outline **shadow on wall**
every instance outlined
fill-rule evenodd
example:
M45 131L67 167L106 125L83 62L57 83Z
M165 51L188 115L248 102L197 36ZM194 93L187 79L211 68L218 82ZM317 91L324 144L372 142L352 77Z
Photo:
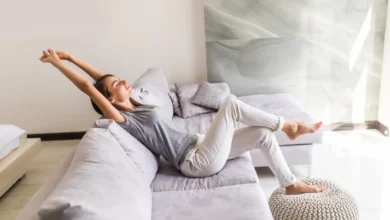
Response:
M210 82L227 82L230 86L233 93L239 96L266 93L290 93L301 102L315 118L321 118L325 123L344 122L358 122L377 119L379 90L386 16L386 2L377 0L365 1L352 1L341 3L335 0L316 3L303 1L295 1L290 3L259 0L245 0L241 1L227 0L218 1L206 0L205 9L206 48L207 52L208 78Z

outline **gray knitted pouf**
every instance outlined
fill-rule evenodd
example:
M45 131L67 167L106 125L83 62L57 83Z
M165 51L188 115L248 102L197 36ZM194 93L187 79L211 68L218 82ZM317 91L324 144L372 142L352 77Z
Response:
M327 189L320 193L311 193L296 195L285 195L285 188L279 188L274 191L270 198L269 203L272 214L275 220L355 220L359 219L357 204L354 198L350 194L333 183L329 181L318 179L304 179L299 181L311 185L323 185L327 187Z

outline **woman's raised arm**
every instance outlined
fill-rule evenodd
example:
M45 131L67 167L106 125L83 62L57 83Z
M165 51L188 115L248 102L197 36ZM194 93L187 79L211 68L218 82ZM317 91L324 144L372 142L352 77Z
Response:
M66 52L60 51L56 51L57 54L60 59L69 61L70 62L71 62L80 68L85 72L92 78L96 81L102 76L105 74L105 73L99 70L93 66L81 60Z
M55 50L49 49L48 52L44 51L40 59L42 62L46 62L50 63L59 70L83 92L89 96L96 104L101 110L106 118L112 119L117 122L124 122L125 120L124 116L95 88L91 82L70 68L64 63L60 59Z

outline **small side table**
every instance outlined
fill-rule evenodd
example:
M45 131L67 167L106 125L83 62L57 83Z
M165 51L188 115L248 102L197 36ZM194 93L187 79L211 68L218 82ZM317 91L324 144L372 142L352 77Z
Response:
M0 197L20 179L25 175L27 168L32 160L38 153L40 149L41 145L41 139L37 138L32 139L27 139L20 142L20 146L11 152L4 158L0 160Z

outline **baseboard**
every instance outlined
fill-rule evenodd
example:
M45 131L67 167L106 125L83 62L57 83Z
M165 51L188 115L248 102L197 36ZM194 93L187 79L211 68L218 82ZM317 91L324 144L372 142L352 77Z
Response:
M327 126L327 130L335 131L352 130L360 130L375 129L382 133L383 135L388 136L389 136L389 128L378 121L374 120L376 121L368 121L360 123L333 123Z
M386 136L390 136L390 132L388 127L378 121L376 121L376 129L382 133L382 134Z
M55 133L49 133L33 134L29 134L28 133L27 138L40 138L42 142L43 141L50 141L65 140L69 140L80 139L84 136L86 132L84 131L82 132L73 132Z
M333 123L329 125L325 126L327 131L328 130L334 131L351 130L358 130L375 129L382 133L383 135L388 136L389 136L389 128L384 125L378 121L367 121L363 123ZM83 132L76 132L54 133L31 134L26 135L29 138L41 138L41 141L48 141L65 140L69 140L80 139L84 136L86 132L82 131Z

